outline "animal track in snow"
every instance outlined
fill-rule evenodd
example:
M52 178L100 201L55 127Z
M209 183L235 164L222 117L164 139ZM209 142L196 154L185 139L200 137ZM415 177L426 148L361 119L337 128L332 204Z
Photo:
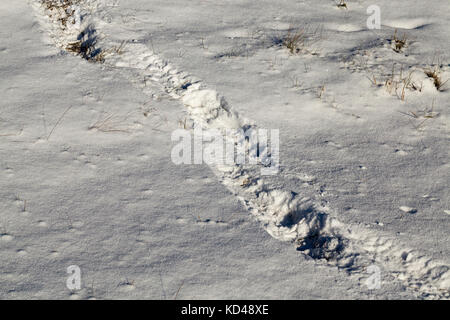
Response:
M241 165L210 166L221 181L244 205L260 222L269 234L278 240L294 242L299 250L315 259L321 260L350 272L361 272L374 262L382 264L390 276L397 278L409 288L425 296L432 294L442 297L450 290L450 274L448 267L432 261L419 253L405 248L394 237L369 230L357 225L344 225L336 219L333 210L313 199L305 198L289 190L271 188L257 171L246 170ZM140 82L145 79L170 97L179 101L184 107L190 119L196 127L229 129L246 128L257 128L253 123L234 112L225 99L215 91L207 88L202 82L179 70L168 62L160 58L145 45L138 43L129 43L126 50L121 54L112 54L104 57L105 66L126 71L136 76L135 81ZM58 47L65 48L76 40L88 25L94 30L99 14L104 13L104 9L96 0L86 1L76 7L76 19L82 23L70 30L61 27L57 12L52 15L42 6L34 6L39 13L38 17L47 19L44 24ZM151 91L142 86L144 93L154 95ZM334 147L339 149L343 146L329 142ZM252 183L243 184L243 177ZM402 259L405 251L409 252L406 259ZM101 43L108 43L108 39L104 38Z
M395 150L394 152L398 155L403 156L408 155L408 152L405 151L400 149L395 149Z
M131 291L135 290L136 286L135 286L133 281L131 281L125 280L127 281L120 282L118 286L118 288L122 291L128 292Z
M20 256L25 256L29 253L24 249L20 249L16 251L17 255Z
M223 221L218 220L214 220L207 219L203 220L200 220L196 222L199 225L204 225L219 226L223 226L227 225L227 223Z
M413 214L417 212L417 209L406 206L400 206L399 209L404 212L407 213Z

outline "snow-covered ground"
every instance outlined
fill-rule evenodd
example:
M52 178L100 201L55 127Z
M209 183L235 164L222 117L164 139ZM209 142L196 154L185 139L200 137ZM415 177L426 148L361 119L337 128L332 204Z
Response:
M262 298L275 299L448 299L450 295L449 192L450 88L449 31L450 5L443 0L349 1L339 8L333 0L276 1L234 0L223 1L139 0L37 0L21 1L3 0L0 5L0 299L38 298L77 299L145 298L162 299ZM179 128L279 129L280 167L276 175L261 175L261 165L173 164L171 134ZM81 290L67 288L67 267L76 265L81 272ZM381 10L381 29L367 28L368 8L375 5ZM297 34L300 38L292 53L284 44Z

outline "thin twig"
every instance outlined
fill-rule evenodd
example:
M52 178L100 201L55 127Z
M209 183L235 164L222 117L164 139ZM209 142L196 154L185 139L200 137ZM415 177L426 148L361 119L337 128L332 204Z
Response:
M22 133L23 129L21 129L18 133L14 133L0 134L0 137L17 136L18 136Z

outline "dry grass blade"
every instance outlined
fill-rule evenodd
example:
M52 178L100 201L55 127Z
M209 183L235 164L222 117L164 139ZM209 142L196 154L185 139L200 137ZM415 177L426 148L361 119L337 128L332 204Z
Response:
M100 117L95 123L88 127L88 130L95 130L106 133L130 133L130 127L125 124L133 112L130 112L124 116L118 116L114 114L104 113L104 117Z
M15 133L8 133L0 134L0 137L4 137L17 136L22 135L20 134L24 131L23 130L22 128L19 132Z
M325 84L323 85L318 88L317 97L320 99L322 99L323 96L325 91Z
M178 296L180 291L184 284L184 281L183 281L177 291L174 297L174 300L176 300Z
M72 107L73 106L69 106L64 112L55 124L51 131L47 137L47 141L48 141L58 125L59 125L63 118L68 112Z
M120 55L124 53L126 51L124 50L127 44L127 41L123 40L125 41L122 41L120 45L117 48L117 46L112 48L111 50L115 53Z
M373 85L378 86L378 85L375 75L372 73L371 77L367 75L366 76Z

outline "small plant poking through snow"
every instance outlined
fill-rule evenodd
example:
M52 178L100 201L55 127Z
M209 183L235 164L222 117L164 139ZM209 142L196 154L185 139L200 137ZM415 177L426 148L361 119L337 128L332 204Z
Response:
M424 72L426 75L428 77L432 79L434 85L438 91L441 91L443 87L448 81L450 79L444 80L442 79L440 69L437 65L436 67L432 68L425 69Z
M325 84L323 85L318 88L317 96L319 99L323 99L322 98L325 92Z
M407 44L407 38L406 34L403 34L403 35L400 39L397 35L397 28L394 32L393 39L392 37L391 43L393 50L398 53L402 52L402 50Z
M345 9L343 8L348 9L347 5L345 1L346 0L338 0L340 1L336 3L337 7L340 8Z

